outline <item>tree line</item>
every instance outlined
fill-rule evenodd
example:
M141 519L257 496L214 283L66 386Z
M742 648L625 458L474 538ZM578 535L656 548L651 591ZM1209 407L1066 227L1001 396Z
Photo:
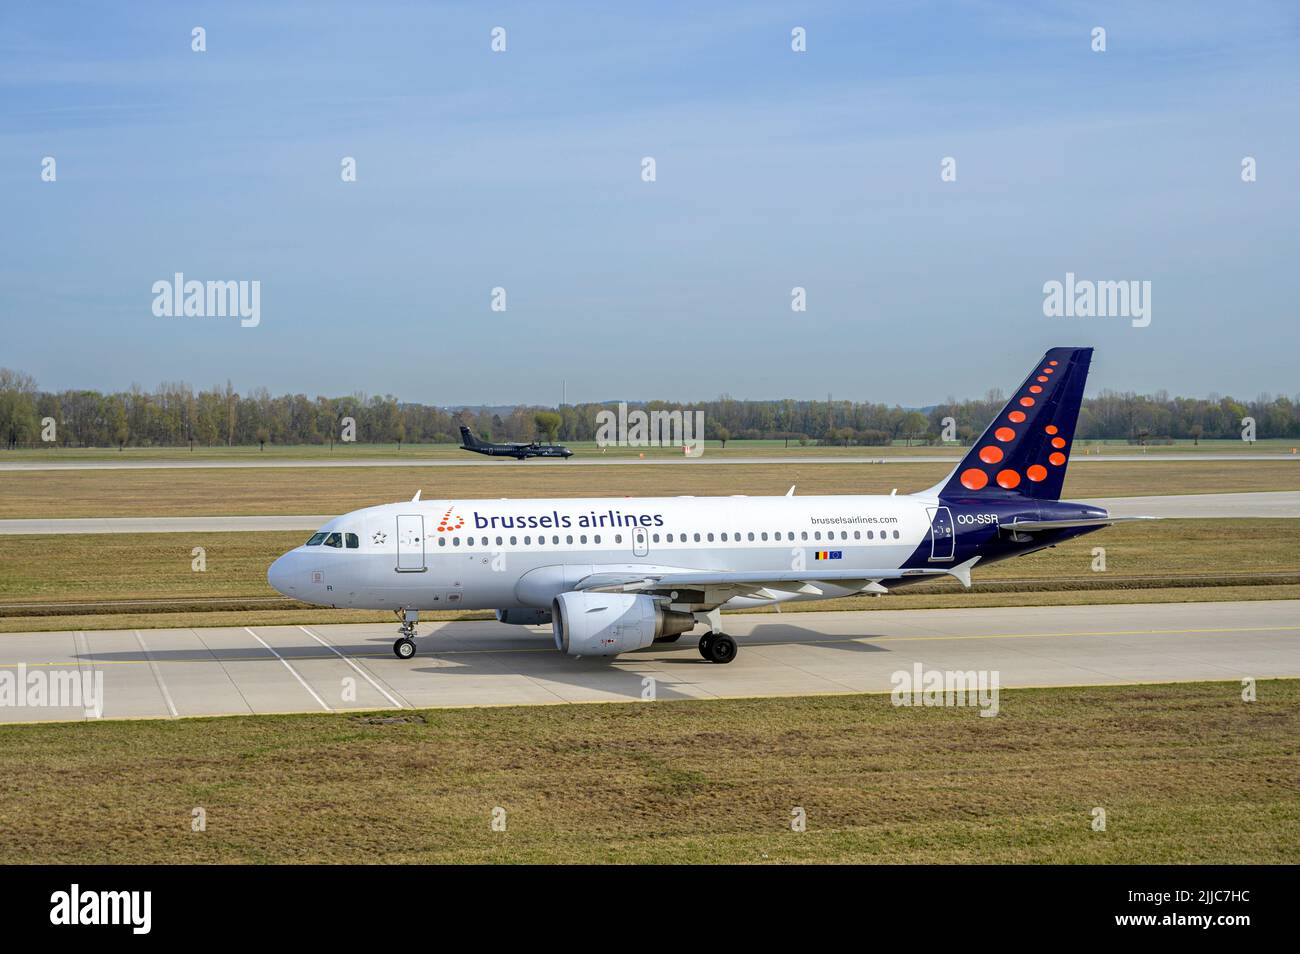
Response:
M165 383L149 392L138 387L107 394L92 390L44 391L30 375L0 367L0 436L7 447L52 443L62 446L181 446L326 444L347 438L364 443L458 443L461 424L471 426L482 438L500 441L549 440L588 441L596 439L597 413L616 405L587 403L559 407L450 408L400 401L392 395L330 397L289 394L274 396L264 387L240 395L229 384L200 391L182 383ZM979 399L948 401L924 410L853 401L737 400L727 397L691 404L657 401L630 404L648 413L703 410L706 440L774 439L803 444L884 445L892 443L936 443L950 435L965 444L975 439L1006 401L996 389ZM1105 391L1084 401L1076 438L1157 442L1176 439L1241 439L1246 419L1253 419L1255 438L1300 438L1300 403L1292 397L1263 395L1249 402L1227 397L1188 398Z

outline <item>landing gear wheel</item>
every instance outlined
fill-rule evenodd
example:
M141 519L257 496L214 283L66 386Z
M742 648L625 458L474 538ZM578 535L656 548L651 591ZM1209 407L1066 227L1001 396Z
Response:
M716 664L727 664L735 659L737 652L737 644L733 638L725 634L714 634L707 647L708 651L706 658Z
M707 660L711 660L711 644L715 637L714 633L710 631L705 633L699 640L698 648L701 656Z
M395 641L393 648L395 655L400 659L410 659L415 655L416 649L416 645L413 639L406 637L401 637Z

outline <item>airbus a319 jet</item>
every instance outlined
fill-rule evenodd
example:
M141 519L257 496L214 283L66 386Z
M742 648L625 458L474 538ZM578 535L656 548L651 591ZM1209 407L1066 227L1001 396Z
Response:
M511 457L521 461L531 457L550 457L566 459L574 455L570 449L562 445L533 442L524 443L520 442L496 443L480 440L467 426L461 425L460 430L462 437L461 449L467 450L488 456Z
M282 594L320 606L395 610L402 622L393 652L402 659L413 657L420 611L494 608L501 623L550 625L556 649L574 656L609 656L675 640L701 623L708 628L697 644L703 659L727 664L737 656L737 643L724 629L721 610L889 592L910 584L951 575L969 589L972 569L1049 547L1122 520L1101 508L1059 500L1092 353L1090 348L1053 348L1046 353L951 474L933 487L910 495L866 496L763 497L507 500L414 500L358 510L330 521L303 545L279 557L268 570L269 583Z

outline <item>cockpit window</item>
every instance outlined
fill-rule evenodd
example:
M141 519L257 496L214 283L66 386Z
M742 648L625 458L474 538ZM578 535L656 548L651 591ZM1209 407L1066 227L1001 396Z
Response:
M319 532L312 535L305 545L308 546L316 546L320 545L327 535L325 532Z
M340 548L343 546L343 535L338 532L328 533L328 535L323 542L325 546Z
M357 534L348 532L350 533L345 533L346 548L351 549L359 549L359 539Z

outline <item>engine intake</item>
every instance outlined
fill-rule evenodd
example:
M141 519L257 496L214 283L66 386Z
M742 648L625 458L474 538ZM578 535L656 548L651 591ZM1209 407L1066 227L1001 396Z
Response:
M585 655L608 656L647 647L657 638L679 634L694 628L695 620L691 614L665 610L659 601L644 595L568 591L560 594L553 600L551 617L556 648L569 655Z

